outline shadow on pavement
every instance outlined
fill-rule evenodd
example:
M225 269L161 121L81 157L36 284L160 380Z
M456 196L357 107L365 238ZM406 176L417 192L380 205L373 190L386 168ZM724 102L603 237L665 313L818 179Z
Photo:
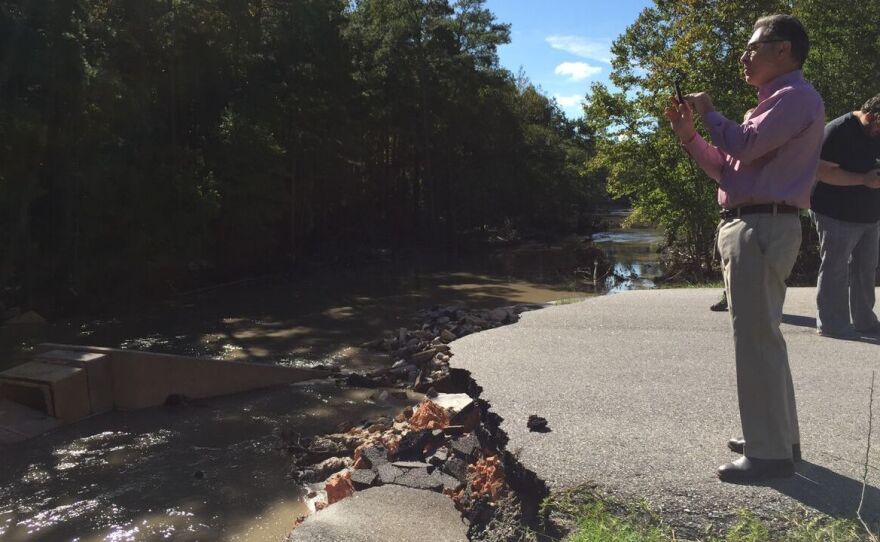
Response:
M782 323L790 325L816 329L816 319L813 317L808 317L800 315L787 314L783 314L782 319ZM849 339L837 339L828 337L829 340L845 340L870 344L880 345L880 336L864 335L860 337Z
M861 481L853 479L816 464L805 461L797 464L797 474L792 478L771 482L769 486L809 507L829 516L837 518L854 518L859 507L863 485ZM866 522L876 528L880 523L880 489L866 484L862 512L862 516Z
M782 319L782 323L795 326L806 327L816 329L816 319L813 317L808 317L800 315L787 314L783 314Z

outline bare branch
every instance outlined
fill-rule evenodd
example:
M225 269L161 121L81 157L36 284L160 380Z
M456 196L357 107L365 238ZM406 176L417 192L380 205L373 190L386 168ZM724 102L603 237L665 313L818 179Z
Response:
M872 377L870 390L868 426L868 431L866 453L862 483L862 489L860 501L857 511L857 517L862 524L872 542L880 542L880 538L876 535L872 533L870 528L862 517L861 513L863 507L869 469L869 463L871 446L872 430L873 408L874 387L876 372L872 370Z

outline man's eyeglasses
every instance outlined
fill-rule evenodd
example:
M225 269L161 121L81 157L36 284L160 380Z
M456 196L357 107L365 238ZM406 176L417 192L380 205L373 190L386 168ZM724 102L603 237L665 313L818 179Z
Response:
M744 54L750 57L758 50L761 44L788 41L784 39L768 39L766 40L759 40L751 43L746 46L744 50Z

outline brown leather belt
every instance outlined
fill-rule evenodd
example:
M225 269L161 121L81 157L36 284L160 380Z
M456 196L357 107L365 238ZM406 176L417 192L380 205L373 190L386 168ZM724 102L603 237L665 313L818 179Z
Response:
M727 219L738 218L746 214L756 214L761 213L774 214L797 214L800 210L798 207L789 205L772 203L773 204L760 204L743 206L732 209L721 209L720 214L723 219Z

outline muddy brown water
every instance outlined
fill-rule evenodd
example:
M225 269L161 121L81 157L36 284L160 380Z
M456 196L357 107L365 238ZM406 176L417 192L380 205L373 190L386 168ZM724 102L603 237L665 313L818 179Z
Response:
M97 416L31 440L18 449L4 450L0 478L5 482L0 488L0 538L4 541L97 540L118 541L155 540L216 540L253 541L280 540L292 528L295 518L308 512L303 502L304 490L286 475L291 467L284 450L282 435L289 431L309 433L347 420L356 423L363 419L398 413L406 403L376 403L368 399L373 390L338 389L330 382L312 382L188 403L184 406L155 408Z
M342 421L357 422L399 412L405 405L371 400L372 390L340 389L328 382L311 382L192 402L185 406L110 413L63 428L14 447L0 448L0 539L14 541L240 540L245 541L282 540L297 517L306 513L302 488L286 476L291 467L283 450L282 433L290 430L309 435L330 432ZM0 330L5 353L0 368L24 359L33 344L45 341L87 344L307 367L331 363L352 371L387 365L388 358L358 346L389 331L414 324L414 315L420 309L457 302L473 309L568 300L625 289L653 287L650 279L660 273L656 250L663 238L654 230L614 230L593 236L593 241L613 259L618 279L609 278L594 287L588 274L578 273L580 239L574 238L553 245L527 244L457 259L432 258L419 264L379 263L355 270L312 275L293 282L268 282L224 288L183 297L143 314Z

